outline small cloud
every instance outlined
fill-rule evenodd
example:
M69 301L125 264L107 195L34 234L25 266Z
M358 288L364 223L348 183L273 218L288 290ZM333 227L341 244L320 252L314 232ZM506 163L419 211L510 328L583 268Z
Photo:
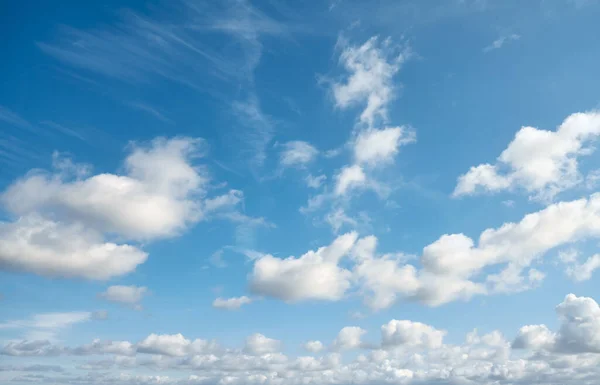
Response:
M127 103L127 105L137 110L141 111L150 115L161 121L166 123L173 124L174 122L163 114L163 113L156 108L145 103L137 101L133 102Z
M510 34L512 35L502 36L500 37L484 48L483 51L485 53L489 52L493 50L499 49L506 43L510 41L515 41L520 39L520 35L516 34Z
M139 287L132 285L130 286L116 285L114 286L110 286L105 292L98 294L98 297L104 299L108 301L122 304L130 306L136 310L141 310L142 308L139 302L141 301L143 297L147 294L148 290L146 287Z
M238 310L242 306L250 303L254 300L246 296L242 296L240 297L234 297L226 299L219 297L214 300L212 306L215 308L227 310Z
M327 178L326 175L322 175L314 176L310 173L305 179L307 186L311 188L317 189L324 183Z
M92 312L92 319L97 320L104 320L108 319L108 311L104 310L98 310L100 311L96 311Z
M514 200L505 200L501 202L505 207L509 207L510 208L514 207L515 203Z

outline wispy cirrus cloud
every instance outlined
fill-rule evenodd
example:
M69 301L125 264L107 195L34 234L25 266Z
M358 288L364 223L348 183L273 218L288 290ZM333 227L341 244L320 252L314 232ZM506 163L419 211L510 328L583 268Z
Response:
M483 51L485 53L502 48L505 44L511 41L515 41L520 39L520 35L516 34L511 34L509 35L501 36L495 40L489 45L484 48Z

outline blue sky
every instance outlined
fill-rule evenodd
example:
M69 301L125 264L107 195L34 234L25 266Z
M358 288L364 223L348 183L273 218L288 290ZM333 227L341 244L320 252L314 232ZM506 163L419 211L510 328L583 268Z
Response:
M306 2L260 1L112 1L14 2L1 5L0 91L0 382L10 384L251 384L594 384L600 373L600 308L597 303L600 225L600 160L595 150L600 133L600 49L598 45L600 3L594 0L518 1L481 0L360 2L347 0Z

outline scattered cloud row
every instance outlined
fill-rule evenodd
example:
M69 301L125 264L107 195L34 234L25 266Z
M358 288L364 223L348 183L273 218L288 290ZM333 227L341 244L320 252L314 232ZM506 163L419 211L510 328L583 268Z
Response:
M200 339L190 340L180 334L166 335L152 334L138 342L95 340L89 344L71 348L40 341L17 341L6 344L0 351L3 355L39 357L66 355L76 357L102 355L110 358L78 364L77 368L88 371L84 378L69 374L64 368L37 367L7 368L15 376L13 380L34 375L29 372L60 372L60 376L46 374L41 381L56 383L77 381L91 384L112 383L117 384L134 383L139 384L162 383L168 384L251 383L269 384L344 383L368 384L381 383L424 384L434 383L447 384L463 383L494 384L503 383L522 384L593 384L600 372L600 308L594 299L570 294L555 308L560 324L556 332L543 325L530 325L522 327L511 342L497 330L481 335L476 329L469 333L461 344L445 343L447 332L430 325L408 320L391 320L380 327L380 342L368 342L366 330L355 326L343 327L328 345L316 340L308 341L302 345L311 355L291 357L283 353L283 342L258 333L249 336L241 348L226 348L213 341ZM141 368L194 374L183 377L136 375L127 372ZM103 374L110 369L121 370L121 375ZM358 351L352 358L342 355L346 351Z

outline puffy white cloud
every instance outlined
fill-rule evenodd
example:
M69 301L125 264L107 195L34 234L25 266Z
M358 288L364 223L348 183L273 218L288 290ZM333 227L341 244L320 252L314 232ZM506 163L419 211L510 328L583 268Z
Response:
M354 155L355 159L358 164L365 164L371 166L375 166L379 164L386 164L392 162L394 157L397 153L400 146L416 141L414 132L404 127L389 127L382 129L371 129L365 130L359 133L354 143Z
M420 347L432 349L442 347L443 339L447 332L443 330L438 330L431 326L418 322L414 322L407 320L392 320L381 327L382 341L383 348L391 348L399 346L416 347Z
M303 348L307 351L313 353L317 353L323 350L325 348L324 347L323 343L317 340L312 340L314 341L309 341L303 344Z
M565 297L565 300L555 308L561 322L561 326L558 333L556 341L556 349L563 352L578 353L585 353L587 352L600 353L600 308L598 304L594 299L587 297L578 297L574 294L570 294Z
M154 354L170 356L184 356L188 354L203 354L212 352L218 348L214 342L198 339L191 341L187 339L181 334L180 334L167 335L169 334L162 335L152 334L136 344L137 352L150 354Z
M315 384L319 383L340 384L352 383L366 385L382 383L419 384L479 384L490 385L502 383L519 385L574 384L595 385L600 374L600 351L596 351L598 318L600 310L594 300L569 294L556 309L562 325L557 334L542 325L522 327L512 345L516 348L527 348L535 351L529 353L513 352L502 334L497 330L480 336L475 330L467 335L463 344L444 344L446 332L422 323L406 320L393 320L381 326L381 345L355 357L334 353L318 357L309 356L289 357L279 352L282 343L259 334L250 335L242 349L216 349L214 344L203 340L191 341L180 335L166 336L172 338L155 339L149 352L142 347L145 340L135 345L125 341L94 341L90 344L74 348L64 348L45 342L10 342L0 349L0 353L23 356L63 355L112 355L107 360L87 362L76 367L93 371L83 376L62 372L59 376L35 378L45 383L134 384L171 384L182 385L214 383L227 384L257 384L274 383L285 385ZM370 348L360 340L366 331L355 326L341 329L334 344L339 349ZM170 376L144 378L126 374L114 376L109 371L117 368L162 370ZM311 341L304 346L311 351L320 351L323 345L316 341ZM156 354L149 358L145 353ZM102 369L99 373L92 369Z
M290 301L310 298L336 300L342 298L342 294L352 287L362 294L367 305L376 310L388 307L399 300L411 300L434 306L457 300L468 300L475 295L487 295L523 291L538 287L545 277L545 273L531 266L552 250L588 239L600 237L600 194L594 194L589 197L571 201L554 203L539 211L526 215L518 222L506 223L497 228L489 228L481 232L477 242L463 234L445 234L424 248L419 260L420 266L407 262L407 256L400 253L376 255L377 238L370 236L355 240L350 252L342 255L351 257L343 263L323 263L313 251L299 258L278 259L271 256L264 257L255 266L250 285L261 294ZM594 257L580 269L583 276L592 271L596 261Z
M141 300L148 290L146 287L138 287L133 285L129 286L118 285L114 285L107 288L105 292L99 294L99 298L100 297L108 301L115 302L123 304L132 305L138 305Z
M294 167L303 166L313 161L318 156L319 152L314 146L307 142L301 141L291 141L283 144L283 149L280 154L280 162L283 167Z
M2 200L7 208L17 214L29 213L33 211L52 212L61 217L77 220L102 231L114 232L133 239L147 239L174 235L204 215L203 208L197 197L201 196L209 179L205 171L191 163L193 159L201 155L201 140L189 138L177 138L171 139L157 138L147 147L135 147L124 163L125 175L99 174L83 179L68 180L64 174L31 174L11 185L3 195Z
M333 343L332 348L336 350L346 350L355 349L359 348L363 346L361 339L366 332L367 331L359 327L353 326L349 326L341 329Z
M578 297L573 294L568 294L563 301L555 308L560 321L560 327L557 333L551 331L544 325L531 325L522 327L513 343L514 348L537 350L570 354L593 353L600 353L600 307L594 299L587 297Z
M390 40L379 41L378 37L373 37L360 46L345 46L340 56L340 62L350 74L344 83L334 82L332 88L336 106L340 108L346 108L362 103L367 104L360 116L360 122L369 126L374 126L376 119L387 120L387 107L390 101L395 97L393 79L394 75L398 72L402 64L408 57L408 52L395 53Z
M106 241L110 239L145 241L178 235L182 231L199 220L216 217L226 219L249 227L266 224L263 218L250 218L235 210L243 199L243 193L236 189L219 196L207 196L210 179L205 168L196 164L196 159L204 155L203 140L185 137L157 138L146 145L130 145L131 150L124 163L122 174L101 173L91 176L89 166L75 164L59 156L54 156L54 170L50 172L32 171L8 187L0 196L0 202L18 219L13 222L0 223L0 268L26 271L48 276L77 277L92 279L107 279L134 271L137 266L146 260L147 254L134 246Z
M512 345L516 349L529 349L536 350L540 349L549 350L554 346L556 338L556 334L549 330L546 325L527 325L522 327L521 327Z
M367 182L367 177L360 165L353 165L344 167L335 177L335 181L336 183L334 192L338 196L344 195L351 189L364 186Z
M496 164L483 164L473 167L465 174L458 178L458 182L453 195L457 196L473 194L482 189L489 192L495 192L517 188L523 188L532 198L546 200L551 199L558 193L579 184L582 180L578 167L578 158L591 153L594 149L589 144L597 138L600 133L600 112L588 112L586 113L576 113L568 116L556 131L541 130L533 127L523 127L518 131L513 140L498 158Z
M60 277L78 277L103 280L118 276L134 271L136 267L147 259L146 253L131 245L105 242L100 234L77 223L70 224L48 220L36 215L29 215L11 223L0 223L0 268L12 270L26 271L41 275Z
M256 333L246 338L244 349L244 352L253 355L263 355L271 353L276 353L280 350L281 346L281 341L269 338L259 333Z
M245 295L240 297L234 297L226 299L222 298L217 298L213 301L212 306L216 308L230 310L235 310L246 304L253 302L253 300Z
M311 299L328 300L339 300L350 286L350 272L338 266L338 261L351 250L357 238L357 233L348 233L338 237L330 246L320 248L316 251L310 251L298 258L292 257L281 259L268 255L262 256L256 260L250 278L250 287L254 292L292 302Z

